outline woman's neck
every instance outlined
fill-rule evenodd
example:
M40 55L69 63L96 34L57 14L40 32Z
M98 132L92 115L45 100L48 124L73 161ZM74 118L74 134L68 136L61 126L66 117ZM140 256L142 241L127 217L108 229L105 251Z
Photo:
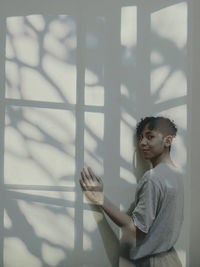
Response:
M162 163L166 163L174 167L176 167L174 163L171 158L169 153L165 154L164 154L157 158L151 160L151 161L153 168L157 166L158 164Z

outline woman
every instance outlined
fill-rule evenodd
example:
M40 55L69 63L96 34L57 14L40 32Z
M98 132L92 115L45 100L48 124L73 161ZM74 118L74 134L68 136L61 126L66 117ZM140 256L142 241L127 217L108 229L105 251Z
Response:
M145 267L150 266L163 267L161 266L172 267L181 266L181 263L174 248L174 245L178 238L183 219L184 191L182 177L171 158L170 154L171 146L173 139L176 135L177 129L174 123L167 118L161 117L146 117L137 124L136 131L138 146L143 157L152 164L152 169L148 170L138 182L136 190L134 208L127 213L120 211L104 194L102 180L94 174L91 168L84 168L81 174L80 182L85 194L94 204L99 205L102 209L112 220L116 224L121 227L123 235L121 240L123 254L121 258L121 263L131 266Z

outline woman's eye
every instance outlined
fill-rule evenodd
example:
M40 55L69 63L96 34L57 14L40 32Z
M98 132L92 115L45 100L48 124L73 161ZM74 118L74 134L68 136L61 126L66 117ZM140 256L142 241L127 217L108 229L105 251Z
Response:
M148 139L151 139L155 136L148 136Z
M140 141L144 138L142 136L139 136L138 140Z

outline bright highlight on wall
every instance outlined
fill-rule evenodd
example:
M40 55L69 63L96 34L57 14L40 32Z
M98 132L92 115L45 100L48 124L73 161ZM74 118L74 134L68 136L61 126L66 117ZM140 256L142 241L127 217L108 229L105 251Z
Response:
M76 104L76 45L76 23L73 17L65 15L54 17L46 17L39 15L31 15L26 17L13 17L7 18L6 66L6 97L10 98L58 102L67 102L71 104Z

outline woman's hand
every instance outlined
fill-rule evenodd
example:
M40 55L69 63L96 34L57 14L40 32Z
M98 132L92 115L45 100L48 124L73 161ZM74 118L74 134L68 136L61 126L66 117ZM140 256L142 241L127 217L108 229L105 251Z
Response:
M99 177L95 176L91 168L84 168L81 173L81 175L80 184L87 198L94 204L102 206L103 204L104 199L103 188L103 183L101 179Z

